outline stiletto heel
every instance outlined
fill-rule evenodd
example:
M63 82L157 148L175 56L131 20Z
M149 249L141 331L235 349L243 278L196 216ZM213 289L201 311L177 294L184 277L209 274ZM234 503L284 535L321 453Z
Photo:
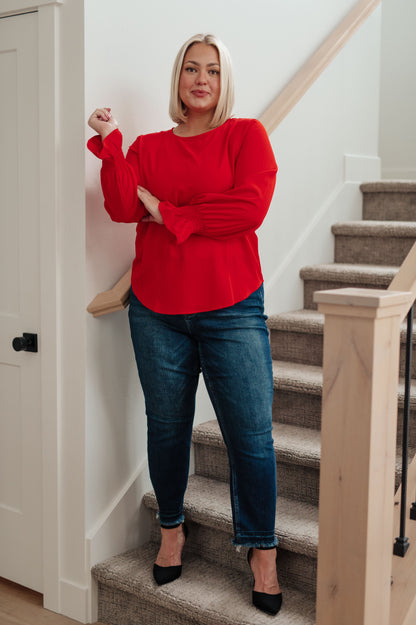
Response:
M182 570L182 565L170 566L165 567L158 565L155 563L153 567L153 576L155 580L158 585L163 585L171 582L177 579L181 576ZM188 528L184 522L182 525L185 538L185 542L188 535Z
M276 615L280 611L282 604L282 593L272 594L264 593L252 590L252 602L254 606L264 612L272 615ZM248 564L252 572L250 561L253 550L254 548L250 548L247 555ZM276 557L276 564L277 562L277 555Z

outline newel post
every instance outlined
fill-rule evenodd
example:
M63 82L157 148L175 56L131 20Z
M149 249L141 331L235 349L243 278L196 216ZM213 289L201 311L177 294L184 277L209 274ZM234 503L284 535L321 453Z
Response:
M322 413L322 454L321 458L317 600L317 625L389 625L392 552L396 428L400 325L406 305L410 306L411 293L364 289L341 289L314 294L319 310L325 314Z

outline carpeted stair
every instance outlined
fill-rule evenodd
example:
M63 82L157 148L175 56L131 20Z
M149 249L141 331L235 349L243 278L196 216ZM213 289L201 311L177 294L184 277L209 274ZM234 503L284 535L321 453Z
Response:
M109 625L262 625L274 621L284 625L311 625L315 622L314 613L318 535L318 515L322 373L323 317L314 308L313 291L348 286L387 287L416 238L416 182L379 182L362 184L364 221L336 224L332 228L335 239L335 263L303 268L300 273L305 285L303 310L271 316L268 321L274 364L275 399L273 408L274 428L274 443L278 473L278 494L276 530L279 540L278 572L284 595L283 609L277 617L268 616L253 608L250 603L252 579L247 566L245 549L239 552L231 545L232 525L228 486L228 462L217 422L208 422L194 428L195 474L190 478L185 500L185 511L190 533L184 550L182 578L164 587L157 587L152 578L152 567L158 548L159 534L154 493L148 493L143 500L153 518L150 542L137 550L115 557L94 567L93 573L99 585L99 620ZM416 384L411 397L412 414L416 415ZM402 330L401 376L403 372L405 334ZM403 403L403 383L399 386L399 412ZM410 429L416 434L415 418ZM413 373L416 377L416 356Z

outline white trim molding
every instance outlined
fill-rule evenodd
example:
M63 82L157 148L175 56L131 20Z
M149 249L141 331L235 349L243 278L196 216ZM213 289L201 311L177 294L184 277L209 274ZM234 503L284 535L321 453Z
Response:
M345 182L357 182L378 181L381 177L381 160L379 157L373 156L349 154L344 154L344 178Z
M59 547L60 525L60 513L59 482L60 470L59 447L59 423L61 415L61 404L59 391L60 365L59 330L58 277L59 268L57 247L58 237L58 165L57 150L59 130L59 44L58 27L59 23L58 2L38 2L39 60L39 174L40 178L41 296L42 375L42 398L43 462L43 533L44 607L60 613L60 551ZM19 7L30 2L18 2Z
M61 608L61 614L71 614L70 618L85 624L86 623L90 622L88 615L90 611L90 589L86 586L82 586L70 580L64 579L60 579L60 586Z
M30 0L0 0L0 17L6 17L26 12L35 11L42 7L53 5L59 5L63 4L63 0L36 0L38 1Z

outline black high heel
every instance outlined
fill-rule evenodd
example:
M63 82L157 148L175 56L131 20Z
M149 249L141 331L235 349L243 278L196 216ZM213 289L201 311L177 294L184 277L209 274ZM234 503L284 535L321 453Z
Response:
M254 606L264 612L272 615L276 615L280 611L282 604L282 593L272 594L259 592L252 590L252 602ZM252 572L250 561L253 550L254 548L250 548L247 555L248 564ZM276 556L276 564L277 562L277 554Z
M177 565L164 567L159 565L155 563L153 567L153 576L156 582L160 586L169 583L177 579L181 576L182 570L182 565ZM185 523L182 524L185 538L185 542L188 535L188 529Z

